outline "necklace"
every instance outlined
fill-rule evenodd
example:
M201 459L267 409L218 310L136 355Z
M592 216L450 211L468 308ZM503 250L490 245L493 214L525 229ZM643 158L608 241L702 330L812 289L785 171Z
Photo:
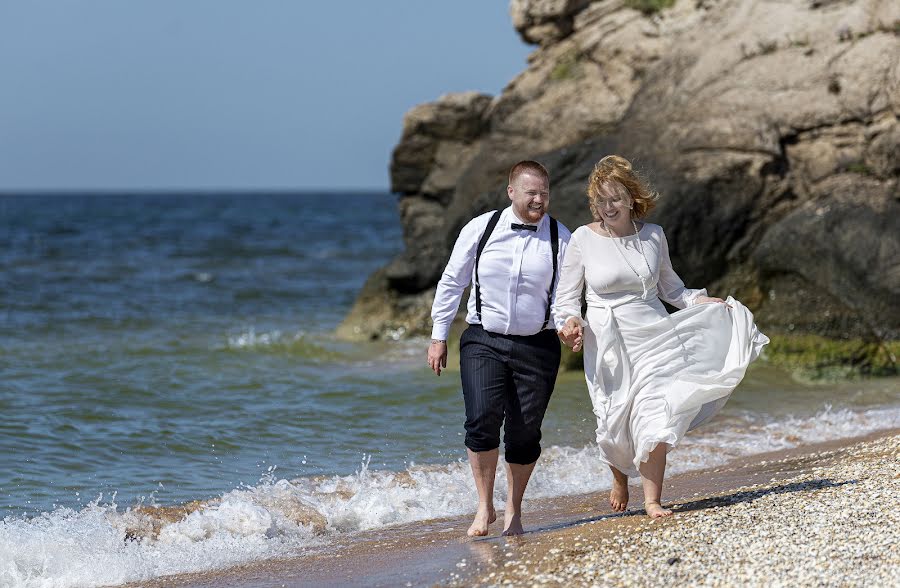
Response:
M642 286L642 298L646 300L648 292L647 283L652 277L653 273L650 267L643 248L642 242L638 234L636 223L632 218L632 224L634 229L634 233L637 238L639 250L648 270L648 274L646 278L640 274L632 264L628 260L620 249L616 241L617 238L610 228L603 222L603 226L607 232L613 239L614 247L622 259L639 279Z

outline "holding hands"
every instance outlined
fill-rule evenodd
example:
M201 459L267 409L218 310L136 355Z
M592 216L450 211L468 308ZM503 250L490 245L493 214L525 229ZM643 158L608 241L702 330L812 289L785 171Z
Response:
M576 352L581 350L583 343L583 328L576 317L570 317L566 322L562 329L558 331L558 336L562 342Z

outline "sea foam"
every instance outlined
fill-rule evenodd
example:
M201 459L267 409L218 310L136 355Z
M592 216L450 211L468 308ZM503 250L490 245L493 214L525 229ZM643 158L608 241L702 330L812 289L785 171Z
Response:
M220 569L251 561L327 549L332 538L370 529L470 513L474 506L474 491L467 463L459 462L441 465L414 465L401 472L371 470L365 461L354 475L278 480L270 473L254 486L235 489L214 500L176 507L141 506L119 510L113 500L104 505L100 499L77 511L62 507L35 517L6 517L0 524L0 586L61 588L112 585L180 573ZM865 410L826 409L811 417L786 417L772 422L748 412L690 433L670 457L669 474L720 465L736 457L817 442L861 435L881 429L900 427L900 406ZM527 498L540 498L600 491L610 486L610 474L593 446L578 448L553 446L546 448L530 484ZM502 509L505 491L505 474L500 467L495 496L497 506Z

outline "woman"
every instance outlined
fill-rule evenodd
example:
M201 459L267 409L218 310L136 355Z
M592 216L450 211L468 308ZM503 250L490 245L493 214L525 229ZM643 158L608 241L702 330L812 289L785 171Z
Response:
M679 443L685 433L706 421L722 407L768 339L754 326L752 314L736 300L710 297L705 290L688 290L671 265L666 238L661 226L638 222L653 208L657 195L638 177L627 160L615 155L601 158L589 178L588 199L595 222L578 228L573 234L562 267L553 312L561 339L576 351L584 344L585 376L598 423L597 438L603 460L610 466L614 479L609 501L615 511L625 511L628 501L628 476L641 476L647 514L654 518L671 515L660 503L667 452ZM587 319L581 317L581 294L586 283ZM669 315L660 299L684 310Z

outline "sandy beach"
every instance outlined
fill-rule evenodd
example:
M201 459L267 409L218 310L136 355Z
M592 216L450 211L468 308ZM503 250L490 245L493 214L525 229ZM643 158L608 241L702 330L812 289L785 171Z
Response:
M472 562L478 571L455 575L452 585L676 586L681 585L726 586L895 586L900 584L900 513L897 509L900 492L900 436L896 430L841 447L827 446L752 459L724 468L687 475L671 484L680 498L668 503L676 515L653 521L641 515L615 520L595 520L527 537L507 545L492 545L490 554ZM705 482L718 490L710 493L696 492L687 500L688 487ZM723 492L722 485L735 486Z
M602 493L527 502L527 535L514 538L499 537L500 524L494 524L491 537L475 540L463 538L469 517L429 521L363 534L321 553L293 559L260 562L220 572L174 576L129 586L153 587L272 586L386 586L402 585L497 586L503 585L552 586L765 585L769 586L856 585L886 586L900 584L900 557L896 548L900 534L900 512L895 509L900 490L900 430L893 429L858 438L751 456L721 467L674 476L668 481L663 501L676 512L672 517L651 522L640 509L640 488L632 485L628 512L612 514Z

